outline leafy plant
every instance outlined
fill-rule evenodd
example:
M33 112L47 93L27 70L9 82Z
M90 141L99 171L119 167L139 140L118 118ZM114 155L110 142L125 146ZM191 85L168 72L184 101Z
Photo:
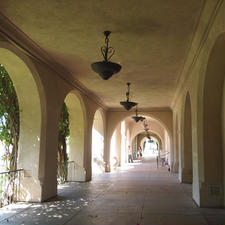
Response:
M13 83L4 67L0 64L0 140L3 144L5 148L5 153L2 158L2 160L8 161L6 170L13 170L17 169L17 162L18 146L20 126L19 113L20 113L18 101L15 89Z
M2 161L5 162L5 170L17 170L18 143L19 139L20 127L20 122L19 115L20 113L18 101L15 89L13 83L8 74L5 68L0 63L0 142L4 148L4 152L1 158ZM7 204L13 201L14 196L15 178L12 173L6 174L1 175L0 182L0 186L1 204Z
M68 171L67 164L68 160L67 147L67 138L68 138L70 134L69 125L69 114L65 103L64 103L61 111L59 124L58 126L59 130L58 141L58 181L59 183L63 183L67 181L67 175Z

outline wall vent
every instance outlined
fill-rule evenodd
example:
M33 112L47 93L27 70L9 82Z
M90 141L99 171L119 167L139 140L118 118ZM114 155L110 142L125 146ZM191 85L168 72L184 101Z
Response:
M219 196L221 193L221 186L219 185L210 185L209 190L209 194L212 196Z

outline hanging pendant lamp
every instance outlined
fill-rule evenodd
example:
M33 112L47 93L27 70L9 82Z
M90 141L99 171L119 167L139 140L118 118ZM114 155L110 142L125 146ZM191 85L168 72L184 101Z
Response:
M129 101L130 95L129 97L130 93L130 84L132 84L128 82L127 84L128 90L126 93L126 96L127 100L125 101L121 101L120 104L128 111L133 107L137 105L137 103L135 102L131 102Z
M138 112L137 107L136 105L136 111L135 109L136 115L132 117L135 121L136 123L140 121L143 121L145 118L146 117L138 116Z
M148 132L149 131L148 124L146 119L144 119L143 122L143 126L145 131Z
M151 137L149 132L146 132L146 136L149 140L150 141L151 141Z
M92 69L102 77L102 79L107 80L114 74L119 72L121 69L121 65L118 64L110 61L111 57L114 55L115 51L115 49L114 48L109 46L109 36L111 32L112 31L104 31L105 39L105 43L106 45L101 47L101 52L103 56L104 60L102 61L96 62L91 64Z
M148 126L148 124L146 119L144 119L143 122L143 126L146 133L146 137L150 140L148 141L151 141L151 138Z

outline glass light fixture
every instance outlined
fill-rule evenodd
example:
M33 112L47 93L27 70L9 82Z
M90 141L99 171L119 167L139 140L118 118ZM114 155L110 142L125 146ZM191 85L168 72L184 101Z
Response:
M104 31L105 39L105 43L106 45L101 47L101 52L103 56L104 60L103 61L95 62L91 64L92 69L102 77L102 79L107 80L114 74L119 72L121 69L121 65L118 64L110 61L111 57L114 55L115 51L115 49L114 48L109 46L109 36L111 32L112 31Z

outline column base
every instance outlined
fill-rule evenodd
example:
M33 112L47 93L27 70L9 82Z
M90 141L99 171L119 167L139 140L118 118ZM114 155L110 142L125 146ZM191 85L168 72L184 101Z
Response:
M175 173L178 173L179 169L179 162L174 162L172 165L171 171Z
M193 180L193 176L192 171L191 169L187 169L183 168L181 173L180 178L181 183L183 183L192 184Z
M110 165L110 163L106 162L105 163L105 172L111 172Z
M208 207L219 208L224 207L224 198L223 193L222 184L211 184L203 183L201 184L200 193L200 202L199 206L202 207Z
M42 185L39 180L32 177L32 171L25 171L27 170L18 173L20 173L19 183L19 187L17 190L16 199L17 201L32 202L41 202L43 201L42 196Z
M83 182L86 181L86 170L82 167L78 166L80 165L72 164L74 165L69 165L68 170L68 174L67 181L72 182L72 181L77 182L75 181L79 182Z

